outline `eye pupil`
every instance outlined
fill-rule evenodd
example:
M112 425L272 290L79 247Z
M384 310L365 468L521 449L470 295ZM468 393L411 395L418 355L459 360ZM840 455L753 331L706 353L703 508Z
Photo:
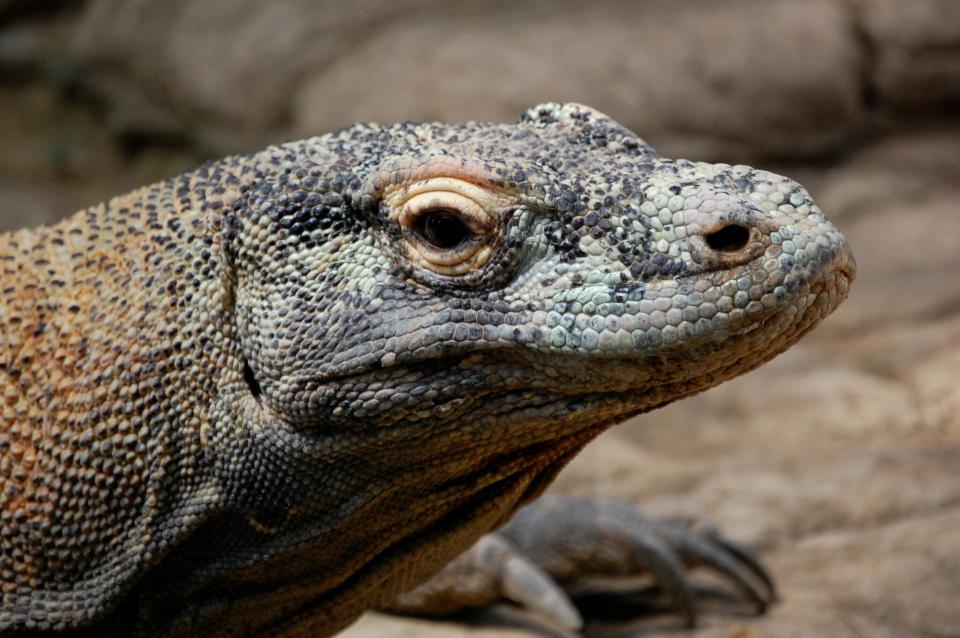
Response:
M434 211L421 216L421 234L431 244L442 249L454 248L465 240L470 233L467 227L456 214L448 211Z

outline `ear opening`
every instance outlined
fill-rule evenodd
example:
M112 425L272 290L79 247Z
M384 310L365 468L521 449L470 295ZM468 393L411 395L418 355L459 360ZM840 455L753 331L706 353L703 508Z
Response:
M243 378L249 389L253 397L259 402L262 390L248 361L244 357L243 362Z

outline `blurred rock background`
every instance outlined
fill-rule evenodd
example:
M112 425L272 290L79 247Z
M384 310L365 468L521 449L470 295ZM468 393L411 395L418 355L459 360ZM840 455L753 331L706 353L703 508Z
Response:
M598 439L561 477L555 489L623 497L658 513L703 516L762 551L780 580L784 601L760 620L714 609L691 636L710 637L870 636L959 637L960 624L960 2L953 0L777 0L513 1L363 0L352 2L297 0L0 0L0 230L49 222L84 206L222 155L320 133L359 120L515 120L526 107L543 100L586 102L637 131L665 155L757 165L799 178L849 237L861 268L849 302L803 343L762 370L621 427ZM368 615L347 636L551 636L551 630L507 610L474 618L470 627ZM671 616L647 616L634 623L589 625L590 636L687 636Z

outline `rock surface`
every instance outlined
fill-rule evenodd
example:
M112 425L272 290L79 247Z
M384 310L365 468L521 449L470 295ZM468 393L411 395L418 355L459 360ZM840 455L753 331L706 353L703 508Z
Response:
M546 99L587 102L649 136L649 141L673 155L731 159L780 158L793 160L833 155L903 120L960 105L960 4L951 0L726 0L648 1L608 0L586 4L574 0L453 4L432 0L338 2L302 0L172 0L161 5L149 0L90 0L74 13L44 30L31 21L16 25L0 41L0 64L45 66L54 77L68 80L109 104L114 127L197 138L225 148L257 146L269 134L302 137L360 120L462 119L511 120L526 106Z

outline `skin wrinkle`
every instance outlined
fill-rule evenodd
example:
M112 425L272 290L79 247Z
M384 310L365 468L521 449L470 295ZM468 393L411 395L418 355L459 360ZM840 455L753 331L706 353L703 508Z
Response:
M79 213L54 226L0 235L0 506L0 634L85 627L101 635L328 635L426 579L544 488L566 461L599 432L622 420L706 389L771 359L811 329L845 298L855 269L848 245L798 183L751 167L663 159L633 133L587 106L550 103L531 108L517 124L365 124L215 162ZM416 220L433 207L461 215L470 235L456 246L429 245ZM732 223L747 229L745 243L712 248L706 238Z

